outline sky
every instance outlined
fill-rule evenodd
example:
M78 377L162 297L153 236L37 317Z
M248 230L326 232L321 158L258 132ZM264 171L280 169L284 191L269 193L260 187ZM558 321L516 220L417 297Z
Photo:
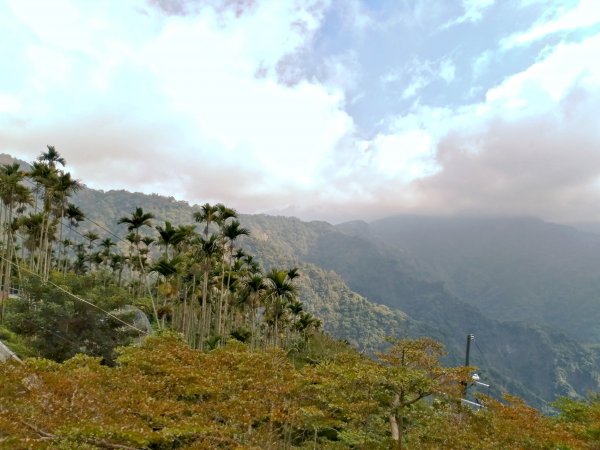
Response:
M370 220L401 213L437 215L526 215L559 222L600 221L600 0L0 0L0 151L31 161L52 144L64 156L69 170L89 187L156 193L195 203L223 202L243 213L274 213L337 222L356 219Z

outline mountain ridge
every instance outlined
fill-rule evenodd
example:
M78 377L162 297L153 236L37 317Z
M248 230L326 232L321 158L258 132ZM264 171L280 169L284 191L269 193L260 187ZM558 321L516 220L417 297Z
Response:
M413 337L426 334L445 343L449 353L448 362L461 365L464 353L464 336L474 332L483 350L472 362L493 380L496 393L504 389L523 397L535 406L543 407L558 395L582 396L589 390L597 390L600 366L596 349L580 345L577 339L544 324L499 320L482 313L481 306L468 301L448 288L447 280L434 277L435 271L423 270L432 264L413 248L404 246L385 228L385 220L368 223L361 221L336 225L321 221L305 222L296 218L262 215L240 215L241 223L251 230L251 237L242 240L242 247L249 247L266 268L273 265L300 267L306 274L301 287L301 294L308 309L324 318L326 330L368 352L378 351L386 335ZM196 205L155 194L131 193L125 190L98 191L84 187L73 199L94 223L86 226L97 231L95 223L117 235L124 235L124 228L117 226L116 221L138 207L155 214L157 226L168 219L175 225L189 222ZM452 238L448 256L462 256L473 248ZM419 242L428 244L428 249L445 248L426 235ZM444 223L448 218L428 218L430 222ZM534 228L545 222L525 219ZM481 268L476 263L463 261L463 265L474 264L475 269ZM562 230L560 225L552 224L548 228ZM423 233L422 224L412 227ZM574 229L569 232L579 236Z
M370 232L367 236L352 235L347 224L333 225L323 221L305 222L299 219L279 216L241 214L239 219L251 232L251 237L242 239L241 245L248 248L265 265L298 266L307 272L307 287L301 288L307 308L324 318L325 329L367 351L375 351L386 334L413 336L428 334L445 343L449 354L448 361L454 364L463 364L465 334L474 333L486 356L474 354L473 364L479 365L495 386L495 393L505 390L523 397L533 405L543 407L558 395L580 396L598 388L597 379L600 367L596 353L565 334L546 326L514 322L500 322L483 315L479 309L446 289L442 281L434 279L422 270L423 263L410 252L394 247L383 237L372 233L372 224L357 221L354 225ZM130 194L125 191L110 191L103 193L85 189L75 199L85 211L90 203L96 206L91 212L93 220L103 221L107 217L120 217L139 205L156 215L157 221L169 220L176 224L190 219L194 206L158 195ZM338 303L327 302L327 296L334 298L337 291L342 293ZM380 282L368 284L369 279ZM113 230L115 225L105 224ZM360 319L370 317L367 322Z

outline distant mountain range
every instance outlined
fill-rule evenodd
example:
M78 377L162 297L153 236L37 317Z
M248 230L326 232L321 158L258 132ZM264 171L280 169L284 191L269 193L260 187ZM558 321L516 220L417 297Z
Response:
M470 304L479 308L488 317L500 320L515 320L536 324L544 324L574 336L585 342L600 343L600 235L557 224L546 223L538 219L520 218L451 219L412 217L395 217L374 222L367 227L348 224L342 226L347 232L385 243L389 249L410 253L431 278L441 281L448 290Z
M498 389L520 395L538 406L558 395L582 395L598 388L599 358L593 346L583 344L575 338L576 334L553 326L550 322L523 315L518 311L528 308L526 297L523 306L516 300L505 305L513 311L503 311L502 321L496 319L491 311L483 313L475 302L467 302L453 286L430 266L430 262L409 246L403 246L399 236L391 233L412 221L415 230L425 230L417 224L420 219L425 223L435 219L399 217L369 224L356 222L334 226L320 222L305 223L295 219L248 215L246 222L263 241L255 250L260 253L266 252L269 259L285 253L302 261L336 273L355 292L372 301L404 312L421 326L412 330L427 333L444 342L450 352L451 363L462 363L466 334L475 333L477 346L471 361L482 368L482 375ZM491 247L489 258L484 250L480 250L481 261L460 257L479 245L474 239L470 246L453 237L450 229L433 229L433 235L440 240L440 255L444 254L443 241L456 246L457 257L467 270L471 263L476 271L486 266L486 259L498 258ZM489 233L506 226L519 236L522 219L487 219L480 228L489 227ZM508 258L514 254L506 250L511 242L492 235L488 240L497 242L498 252ZM493 272L486 279L498 289L510 288L510 280L490 278ZM415 247L419 242L426 247L430 237L424 232L421 241L409 234L407 238ZM524 221L540 227L539 234L546 228L561 227L537 221ZM436 245L434 241L428 248L434 256ZM473 221L480 222L474 219L464 219L465 226ZM597 236L582 234L593 240ZM531 252L541 253L532 246ZM516 274L521 275L519 268L515 267ZM590 339L587 344L596 343ZM462 273L458 267L456 273Z
M476 334L471 362L479 368L482 379L491 384L493 394L505 391L523 397L531 404L543 408L559 395L582 396L599 388L600 367L600 234L529 218L446 218L399 216L368 223L350 222L335 226L324 222L305 222L294 218L263 215L241 215L242 224L250 229L252 235L242 241L242 246L257 256L264 266L298 266L301 270L301 294L307 308L323 319L325 330L367 352L374 352L383 347L386 336L430 336L443 342L448 351L447 363L463 364L466 334ZM156 216L155 224L160 225L167 219L175 224L190 223L194 207L172 198L119 191L104 192L85 188L73 198L94 223L82 225L102 234L102 228L123 236L126 230L115 222L139 206Z
M456 219L413 217L394 217L370 223L352 222L334 226L325 222L306 222L293 218L262 215L241 215L242 223L251 230L251 236L241 244L258 256L265 266L276 265L300 266L302 273L302 296L309 309L322 318L326 330L368 352L382 348L385 335L408 336L428 335L445 343L449 352L448 363L463 363L466 334L475 333L477 343L471 358L472 364L480 366L481 377L493 385L493 394L504 390L523 397L532 404L541 407L559 395L579 396L598 389L600 362L597 346L600 342L600 276L595 274L600 263L600 236L539 220L518 218ZM77 195L76 200L92 220L120 234L125 232L115 225L116 218L127 215L138 205L157 216L156 222L189 223L194 207L171 198L120 191L104 192L86 189Z

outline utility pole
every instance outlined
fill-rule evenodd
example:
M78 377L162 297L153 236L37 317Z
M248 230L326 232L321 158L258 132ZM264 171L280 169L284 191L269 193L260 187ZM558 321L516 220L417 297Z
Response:
M467 336L466 349L465 367L469 367L470 357L470 352L471 342L476 337L472 334L468 334ZM470 382L465 382L464 385L463 396L466 400L469 383Z
M470 384L481 386L489 389L491 385L480 382L480 378L478 374L474 373L469 375L469 380L463 383L463 398L460 400L464 403L479 410L481 408L485 408L485 406L480 403L479 400L471 401L467 399L468 389ZM471 342L474 341L475 337L473 334L468 334L467 337L466 350L465 363L465 367L470 367L470 352Z

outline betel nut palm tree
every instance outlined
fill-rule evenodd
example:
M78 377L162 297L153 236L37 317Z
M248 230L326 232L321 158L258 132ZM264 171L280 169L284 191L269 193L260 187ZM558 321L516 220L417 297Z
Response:
M145 226L150 227L152 226L151 221L154 217L154 215L150 213L145 213L141 207L137 207L135 211L129 217L125 216L120 218L117 223L120 224L126 224L129 231L135 233L136 241L135 243L137 251L137 255L143 280L151 300L154 318L158 327L160 325L157 306L146 277L146 274L142 260L139 244L140 240L140 229Z

